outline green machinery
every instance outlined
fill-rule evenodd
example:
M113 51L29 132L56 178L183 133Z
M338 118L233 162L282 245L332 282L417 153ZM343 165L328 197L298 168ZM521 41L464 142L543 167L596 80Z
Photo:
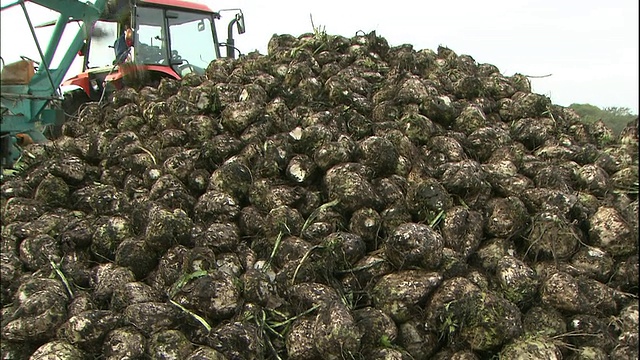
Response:
M64 113L60 107L53 104L62 100L59 88L65 75L71 66L78 52L82 47L88 31L99 18L106 6L106 0L97 0L93 3L70 0L29 0L59 13L59 18L55 25L52 35L45 49L40 46L24 0L18 0L1 7L2 10L18 5L22 7L40 56L40 61L36 62L26 57L22 56L23 65L33 67L34 63L39 65L34 73L12 81L7 79L13 68L8 65L4 67L0 94L1 100L0 147L2 168L11 168L21 153L18 134L23 134L35 142L44 141L43 128L48 125L59 124L64 120ZM68 24L73 24L77 30L70 46L60 50L58 46ZM49 67L58 51L63 53L58 68ZM81 26L73 22L78 20Z

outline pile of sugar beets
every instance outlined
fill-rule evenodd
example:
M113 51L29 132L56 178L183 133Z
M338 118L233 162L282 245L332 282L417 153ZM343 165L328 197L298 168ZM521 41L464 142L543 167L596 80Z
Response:
M586 125L571 109L552 104L548 97L532 92L526 75L504 76L492 64L480 64L445 47L415 51L411 45L392 46L374 32L349 38L322 33L272 36L266 56L255 52L236 60L214 60L204 76L190 75L181 81L163 80L156 87L132 87L116 92L107 104L89 103L63 127L63 136L49 143L29 145L25 150L22 172L2 182L1 322L1 359L230 359L638 359L638 120L616 135L601 122Z

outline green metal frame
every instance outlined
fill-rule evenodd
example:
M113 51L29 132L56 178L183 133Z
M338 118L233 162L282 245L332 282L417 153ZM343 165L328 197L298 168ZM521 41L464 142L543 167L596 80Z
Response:
M36 142L46 140L38 124L45 125L60 123L64 117L62 110L51 107L51 101L61 99L59 87L72 64L78 51L82 48L88 33L105 9L107 0L97 0L93 3L74 0L29 0L32 2L60 13L44 53L36 36L34 28L25 5L25 0L17 0L2 7L1 10L17 5L21 6L31 31L32 36L41 57L38 69L28 85L1 85L1 130L3 138L10 137L10 141L3 139L2 152L2 167L11 167L15 161L19 158L21 151L16 145L15 134L26 133ZM67 26L77 26L77 30L70 46L63 49L57 48ZM49 67L58 51L64 52L59 65L56 69ZM81 21L82 26L78 26L74 21Z

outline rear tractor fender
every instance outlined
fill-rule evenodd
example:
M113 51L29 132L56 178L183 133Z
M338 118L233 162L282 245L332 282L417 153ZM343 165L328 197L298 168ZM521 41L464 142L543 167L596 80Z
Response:
M162 78L166 78L180 80L181 77L171 68L166 66L150 65L145 65L143 66L132 66L121 69L122 73L122 78L121 80L124 87L132 87L138 89L147 86L157 87L159 84Z

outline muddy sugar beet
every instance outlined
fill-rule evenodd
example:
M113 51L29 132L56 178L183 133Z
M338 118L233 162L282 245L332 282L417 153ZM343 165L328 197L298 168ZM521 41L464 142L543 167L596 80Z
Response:
M64 136L50 143L29 145L20 173L3 179L1 188L2 229L0 298L2 302L1 349L3 359L132 359L403 359L638 358L638 121L630 123L618 137L602 123L586 124L573 112L532 91L526 75L502 75L499 69L444 47L416 50L410 45L393 46L375 33L346 37L320 34L273 35L266 55L251 53L237 60L221 59L211 63L203 75L189 75L181 81L163 79L158 87L129 88L116 92L107 104L88 103L63 128Z

